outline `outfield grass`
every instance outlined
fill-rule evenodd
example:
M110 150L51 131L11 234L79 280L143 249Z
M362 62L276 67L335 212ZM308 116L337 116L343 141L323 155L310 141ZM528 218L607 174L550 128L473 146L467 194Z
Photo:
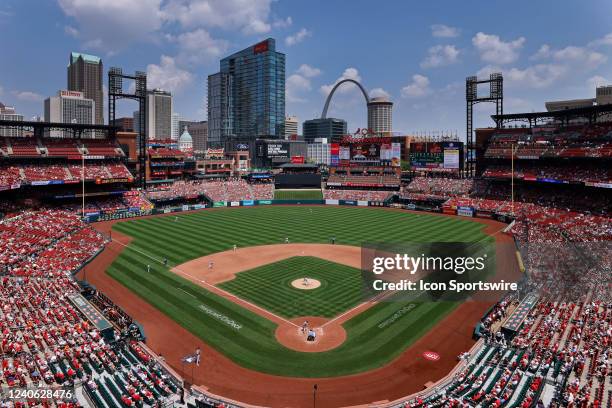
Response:
M278 315L288 318L304 316L318 316L331 318L353 307L362 302L361 271L355 268L318 258L306 256L301 256L287 259L238 273L234 279L218 285L223 289L260 306ZM305 290L292 287L290 282L305 277L320 280L321 286L315 289Z
M322 200L323 196L322 192L319 188L319 190L275 190L274 195L274 200Z
M152 260L167 258L172 266L212 253L231 249L234 243L240 247L280 243L287 237L293 242L328 243L331 236L335 236L337 244L358 245L363 242L414 242L455 241L470 242L493 239L483 234L484 225L464 219L355 207L261 207L208 210L179 215L175 223L174 216L137 219L115 224L113 228L135 238L106 271L115 279L226 356L244 367L280 376L329 377L366 371L388 363L456 307L456 302L382 302L346 322L347 341L334 350L318 353L302 353L288 349L278 343L274 336L276 324L170 272L163 264ZM414 303L413 310L387 324L407 303ZM146 264L151 264L152 273L146 273ZM238 326L227 325L227 319L233 320ZM219 319L219 315L226 317L225 322Z

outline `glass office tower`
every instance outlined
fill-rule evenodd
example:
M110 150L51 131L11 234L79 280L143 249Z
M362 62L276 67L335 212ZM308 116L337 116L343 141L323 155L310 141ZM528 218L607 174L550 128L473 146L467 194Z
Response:
M208 77L208 92L209 142L223 142L231 138L242 140L253 140L257 138L283 138L285 117L285 54L275 51L275 40L270 38L220 60L220 72Z

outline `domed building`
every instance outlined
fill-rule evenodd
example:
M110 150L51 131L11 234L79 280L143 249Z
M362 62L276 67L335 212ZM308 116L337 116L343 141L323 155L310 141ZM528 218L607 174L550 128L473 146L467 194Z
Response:
M187 126L185 126L183 132L179 138L178 141L179 148L182 152L191 154L193 151L193 140L191 135L189 134Z

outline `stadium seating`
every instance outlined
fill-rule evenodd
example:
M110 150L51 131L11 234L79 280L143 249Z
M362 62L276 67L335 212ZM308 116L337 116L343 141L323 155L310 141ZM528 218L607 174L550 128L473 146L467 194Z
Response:
M44 146L46 149L46 156L51 157L80 157L81 153L75 140L67 139L52 139L44 139Z
M348 190L324 189L324 198L327 199L348 200L359 201L383 201L394 193L391 191L363 190Z
M371 187L380 186L398 186L400 182L399 178L394 175L371 175L341 174L331 174L328 179L327 184L335 186L347 186L364 187L373 186Z
M82 223L73 212L53 210L25 211L0 223L0 383L1 387L19 387L42 385L70 385L78 381L83 383L89 399L99 408L126 406L152 406L162 399L178 402L178 386L138 341L128 339L126 329L132 321L107 298L98 295L95 302L107 318L117 323L116 338L122 337L118 343L108 344L96 329L67 299L66 294L81 292L71 274L104 245L106 238ZM56 398L54 406L69 407L83 406L81 402L67 397L64 401Z
M151 200L157 201L162 200L187 199L195 198L201 195L205 195L213 201L231 201L272 199L273 195L273 184L251 184L241 179L229 179L221 181L176 181L171 184L166 184L147 192L147 197Z
M126 155L119 146L115 143L111 141L107 140L102 140L90 139L88 140L82 140L83 147L88 155L97 156L103 156L109 158L118 157L122 157Z
M515 166L514 173L515 179L534 180L537 178L550 179L572 182L605 183L607 184L612 183L612 169L604 167L587 166L575 164L563 165L546 165L522 164ZM510 178L512 175L512 170L510 166L504 165L493 165L488 167L483 173L483 177L496 178Z
M438 199L461 196L465 196L470 193L473 187L473 179L465 179L438 177L415 177L407 186L403 186L401 190L400 196L404 198L419 200Z
M35 138L27 138L11 138L7 140L10 145L10 156L14 156L37 157L41 155L38 149L38 144Z

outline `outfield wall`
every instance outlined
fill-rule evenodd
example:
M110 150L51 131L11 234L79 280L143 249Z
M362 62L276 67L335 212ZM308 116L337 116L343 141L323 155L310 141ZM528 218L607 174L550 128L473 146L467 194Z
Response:
M211 206L207 204L184 205L180 206L163 208L156 208L151 210L143 211L139 209L125 209L109 212L98 212L86 214L84 220L88 222L107 221L111 220L132 218L143 216L165 214L204 209L209 208L238 207L269 205L335 205L350 206L373 207L390 207L409 210L442 213L446 215L454 215L472 218L478 218L493 219L501 222L508 223L512 222L514 218L510 215L486 211L477 210L471 207L460 207L442 206L442 208L431 206L410 203L408 204L391 204L390 200L384 201L346 200L331 199L317 200L277 200L272 199L268 200L214 201Z

